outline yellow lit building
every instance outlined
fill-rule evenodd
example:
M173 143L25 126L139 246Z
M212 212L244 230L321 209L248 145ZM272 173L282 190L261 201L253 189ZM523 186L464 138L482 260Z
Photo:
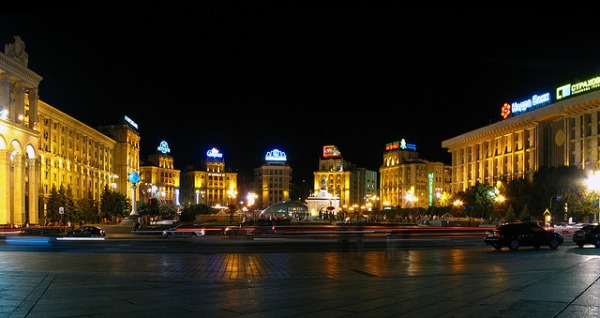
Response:
M223 156L217 148L211 148L207 153L207 157L204 170L199 170L191 166L185 168L181 173L181 204L187 206L195 204L203 204L218 208L227 206L231 204L237 205L238 190L237 183L237 173L233 172L226 172Z
M147 161L140 165L140 181L139 185L140 197L144 202L148 202L152 199L157 199L163 204L169 205L177 210L180 205L179 201L180 171L174 168L174 159L170 154L170 149L166 141L162 141L157 149L158 153L148 156Z
M531 98L513 103L505 103L499 111L505 119L495 123L466 133L442 142L442 147L448 149L452 156L453 192L463 191L479 182L493 186L499 181L518 179L532 179L535 172L544 167L576 166L583 169L598 170L600 161L599 151L600 139L600 91L598 91L600 76L583 81L566 84L546 92L533 94Z
M323 154L319 161L319 170L314 172L313 171L314 179L313 196L316 196L323 192L337 199L341 208L359 207L367 205L367 199L378 194L377 185L377 172L354 166L351 162L344 160L340 152L335 145L327 145L323 147Z
M437 205L438 201L443 193L451 193L451 184L452 176L450 167L441 162L431 162L419 158L415 144L407 144L404 139L386 144L383 160L383 164L380 168L380 202L383 207L391 207L408 208L417 207L426 208Z
M255 190L258 197L254 207L258 209L264 209L276 203L289 200L292 180L292 168L286 163L287 159L285 152L275 149L266 153L265 159L266 163L261 167L254 169L254 176Z
M66 189L70 189L74 199L91 198L99 202L105 186L132 198L133 192L131 184L127 182L128 174L138 170L139 144L140 138L132 123L115 126L107 130L114 135L108 135L86 125L40 100L38 94L41 77L27 68L28 60L23 41L17 36L14 43L5 45L5 52L0 54L0 190L0 224L41 224L48 213L46 204L53 187L58 190L62 186Z

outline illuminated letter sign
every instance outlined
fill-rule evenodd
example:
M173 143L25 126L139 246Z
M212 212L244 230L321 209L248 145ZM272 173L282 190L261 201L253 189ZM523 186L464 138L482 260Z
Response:
M428 181L429 195L428 200L429 206L432 206L433 204L433 199L434 181L434 174L433 172L429 172L428 175Z
M386 144L386 146L385 150L388 151L401 148L400 147L400 142L398 141L397 141L390 143Z
M400 141L396 141L391 143L386 144L386 149L384 150L388 151L395 150L395 149L412 150L416 151L416 145L414 144L407 144L404 138Z
M407 149L416 151L416 145L414 144L407 144L404 138L400 142L400 148L403 149Z
M126 116L124 116L124 120L128 123L133 127L136 129L138 129L138 127L137 123L136 123L128 117Z
M335 145L328 145L323 147L323 158L342 158L341 153L337 148Z
M514 102L511 104L511 108L510 112L506 112L505 108L507 104L504 104L501 113L505 119L510 113L514 114L523 113L548 103L551 101L550 92L545 93L540 95L534 95L530 98L526 100L519 102Z
M169 147L166 141L161 141L161 142L158 147L157 150L164 154L169 153L170 151Z
M215 148L211 148L213 149L208 150L206 154L208 158L222 158L223 155L220 152L219 154L219 150Z
M287 160L285 152L283 152L277 149L274 149L274 150L267 152L265 158L266 161L285 161Z
M593 90L600 88L600 77L597 77L573 84L568 84L560 87L556 89L557 93L556 98L559 99L565 98L569 96L578 94Z

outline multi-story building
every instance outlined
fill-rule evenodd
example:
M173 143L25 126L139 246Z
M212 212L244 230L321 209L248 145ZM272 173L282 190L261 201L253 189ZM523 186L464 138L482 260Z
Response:
M265 160L265 164L260 167L254 169L254 184L257 197L253 208L264 209L276 203L289 200L292 181L292 169L287 163L286 153L277 149L274 149L266 153Z
M88 126L40 100L38 95L39 87L42 77L28 69L28 58L23 41L17 36L14 43L5 45L5 52L0 54L0 190L0 224L39 224L48 213L46 203L53 188L58 189L62 186L66 189L70 189L74 199L89 198L99 201L103 191L107 187L130 197L134 197L132 184L127 182L129 174L138 170L139 144L140 139L134 122L129 120L122 125L113 126L110 130L112 137Z
M170 154L170 149L166 141L161 141L157 149L157 153L148 156L146 161L140 164L140 180L139 185L140 199L147 203L154 199L158 200L162 203L170 206L177 210L180 205L179 198L180 174L180 170L175 169L174 163L174 159Z
M237 172L226 172L223 155L218 149L214 148L207 151L207 158L203 167L199 168L192 166L187 166L181 173L181 205L188 206L195 204L203 204L218 208L219 207L226 207L233 204L237 206L238 189L237 186Z
M352 207L360 207L365 206L370 198L377 195L378 191L377 186L377 172L357 167L350 162L345 160L335 145L327 145L323 147L323 152L322 156L319 160L319 170L314 172L314 180L313 195L316 195L324 191L339 200L339 204L341 208L348 209Z
M493 186L499 181L508 181L521 178L531 180L535 172L544 167L576 166L588 170L598 170L600 161L600 90L600 76L572 84L570 83L540 94L533 94L531 98L522 101L504 104L501 109L504 119L492 124L460 135L442 142L442 147L447 149L451 153L453 178L452 187L453 192L463 191L479 182Z
M450 167L441 162L430 162L426 160L420 159L415 144L407 144L403 138L401 141L392 142L387 144L384 153L383 160L383 164L380 168L380 202L383 207L396 207L405 208L420 207L425 208L436 205L439 199L443 193L451 193L451 184L452 176Z

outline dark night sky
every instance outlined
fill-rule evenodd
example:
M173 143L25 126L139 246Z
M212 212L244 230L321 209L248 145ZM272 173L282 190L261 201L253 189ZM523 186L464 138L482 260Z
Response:
M226 167L246 176L263 163L265 153L275 148L286 152L296 183L306 179L310 184L324 145L337 145L345 159L359 166L378 171L386 143L402 139L415 144L421 158L450 164L450 156L441 146L442 141L500 120L500 108L504 102L520 101L569 82L594 76L600 72L600 32L594 14L543 11L519 12L514 8L457 9L384 5L378 7L342 6L275 5L269 2L186 2L170 1L168 5L144 5L142 1L123 5L86 2L82 7L47 5L36 8L6 7L0 15L0 44L13 43L13 36L19 35L25 43L31 69L42 77L39 96L42 100L91 126L114 124L125 114L139 124L143 158L154 152L161 139L169 143L178 170L189 164L199 165L208 149L216 146L224 155Z

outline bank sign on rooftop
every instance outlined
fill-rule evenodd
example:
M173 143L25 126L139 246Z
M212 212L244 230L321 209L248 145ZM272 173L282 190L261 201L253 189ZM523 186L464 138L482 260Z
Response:
M552 101L550 92L544 92L546 93L532 95L532 97L525 100L511 103L504 103L501 109L501 115L504 119L523 113L551 104ZM573 84L569 83L556 88L556 96L555 101L556 101L600 88L600 77L596 77Z

